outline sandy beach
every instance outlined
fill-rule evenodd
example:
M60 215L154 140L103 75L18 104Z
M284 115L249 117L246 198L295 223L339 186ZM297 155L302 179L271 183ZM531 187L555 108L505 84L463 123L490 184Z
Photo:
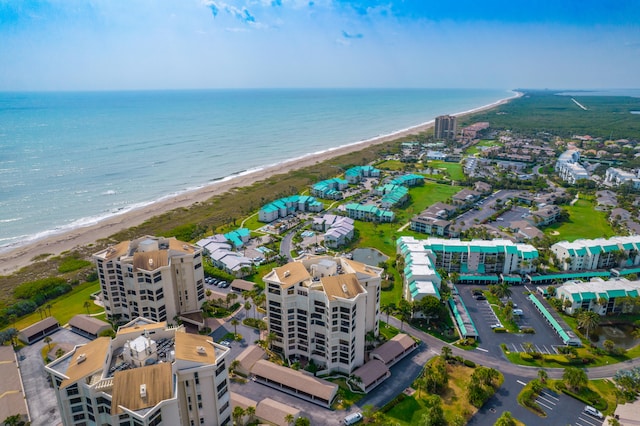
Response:
M402 131L341 147L318 154L306 156L302 158L289 161L248 174L222 181L151 204L141 208L107 218L94 225L78 228L71 231L50 236L15 248L0 254L0 275L8 275L29 264L34 257L45 254L57 255L63 252L94 243L100 239L106 238L117 232L138 225L155 216L177 208L187 207L198 202L202 202L235 188L247 186L275 175L310 166L328 159L361 150L367 147L383 143L406 136L421 133L433 126L433 120ZM521 95L517 92L514 97L501 100L495 103L472 110L463 112L455 115L460 116L493 108Z

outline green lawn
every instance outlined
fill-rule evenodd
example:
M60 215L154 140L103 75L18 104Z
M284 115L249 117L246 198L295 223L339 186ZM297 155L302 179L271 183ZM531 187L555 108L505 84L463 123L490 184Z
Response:
M428 162L428 166L432 168L440 169L444 169L449 178L453 180L458 181L463 180L465 176L463 172L462 166L460 163L456 163L434 160Z
M544 228L544 232L549 235L554 239L561 240L573 241L579 238L585 238L590 239L602 237L611 237L615 234L609 223L605 212L596 211L593 201L580 199L572 206L562 206L569 214L569 220L561 223L555 223Z
M501 143L494 140L481 140L476 144L472 146L471 146L465 150L465 154L469 155L473 155L482 151L480 148L483 147L497 146L502 145Z
M51 304L51 315L56 318L61 325L67 324L70 319L77 314L86 314L87 310L84 306L84 301L90 301L89 313L98 313L105 310L94 304L89 296L93 293L100 290L100 286L98 281L87 283L83 283L73 288L71 292L52 300L44 305ZM39 313L35 312L16 321L15 328L20 330L29 326L43 319Z
M387 160L376 164L376 167L380 169L394 171L401 171L405 169L406 163L404 163L398 160Z

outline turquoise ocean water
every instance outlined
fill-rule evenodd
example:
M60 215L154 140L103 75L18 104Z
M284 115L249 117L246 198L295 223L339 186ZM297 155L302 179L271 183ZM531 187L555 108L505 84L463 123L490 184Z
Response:
M95 223L100 220L215 181L291 159L387 134L430 121L437 115L458 113L489 104L512 95L508 90L433 90L429 89L385 90L292 90L231 90L47 93L0 93L0 251L52 234Z

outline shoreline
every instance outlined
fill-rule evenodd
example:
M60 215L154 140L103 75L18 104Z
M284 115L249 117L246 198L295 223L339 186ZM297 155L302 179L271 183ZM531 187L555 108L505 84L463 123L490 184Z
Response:
M109 216L92 224L49 234L45 236L0 252L0 275L9 275L26 266L36 257L45 254L58 255L63 252L79 247L87 246L118 232L138 225L153 217L174 209L188 207L194 204L203 202L236 188L249 186L277 174L282 174L323 162L335 157L359 151L369 147L426 131L434 126L435 118L411 127L375 137L309 154L222 178L194 189L186 190L172 196L167 196L139 207ZM453 114L452 115L459 117L491 109L523 95L519 92L513 91L513 95L484 106Z

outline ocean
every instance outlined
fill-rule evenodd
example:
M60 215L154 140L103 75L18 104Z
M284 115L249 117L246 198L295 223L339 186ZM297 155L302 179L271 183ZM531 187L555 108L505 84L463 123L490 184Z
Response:
M508 90L430 89L308 89L276 90L227 90L0 93L0 252L53 234L96 223L100 220L216 181L306 155L388 134L427 122L439 115L467 111L512 96Z

